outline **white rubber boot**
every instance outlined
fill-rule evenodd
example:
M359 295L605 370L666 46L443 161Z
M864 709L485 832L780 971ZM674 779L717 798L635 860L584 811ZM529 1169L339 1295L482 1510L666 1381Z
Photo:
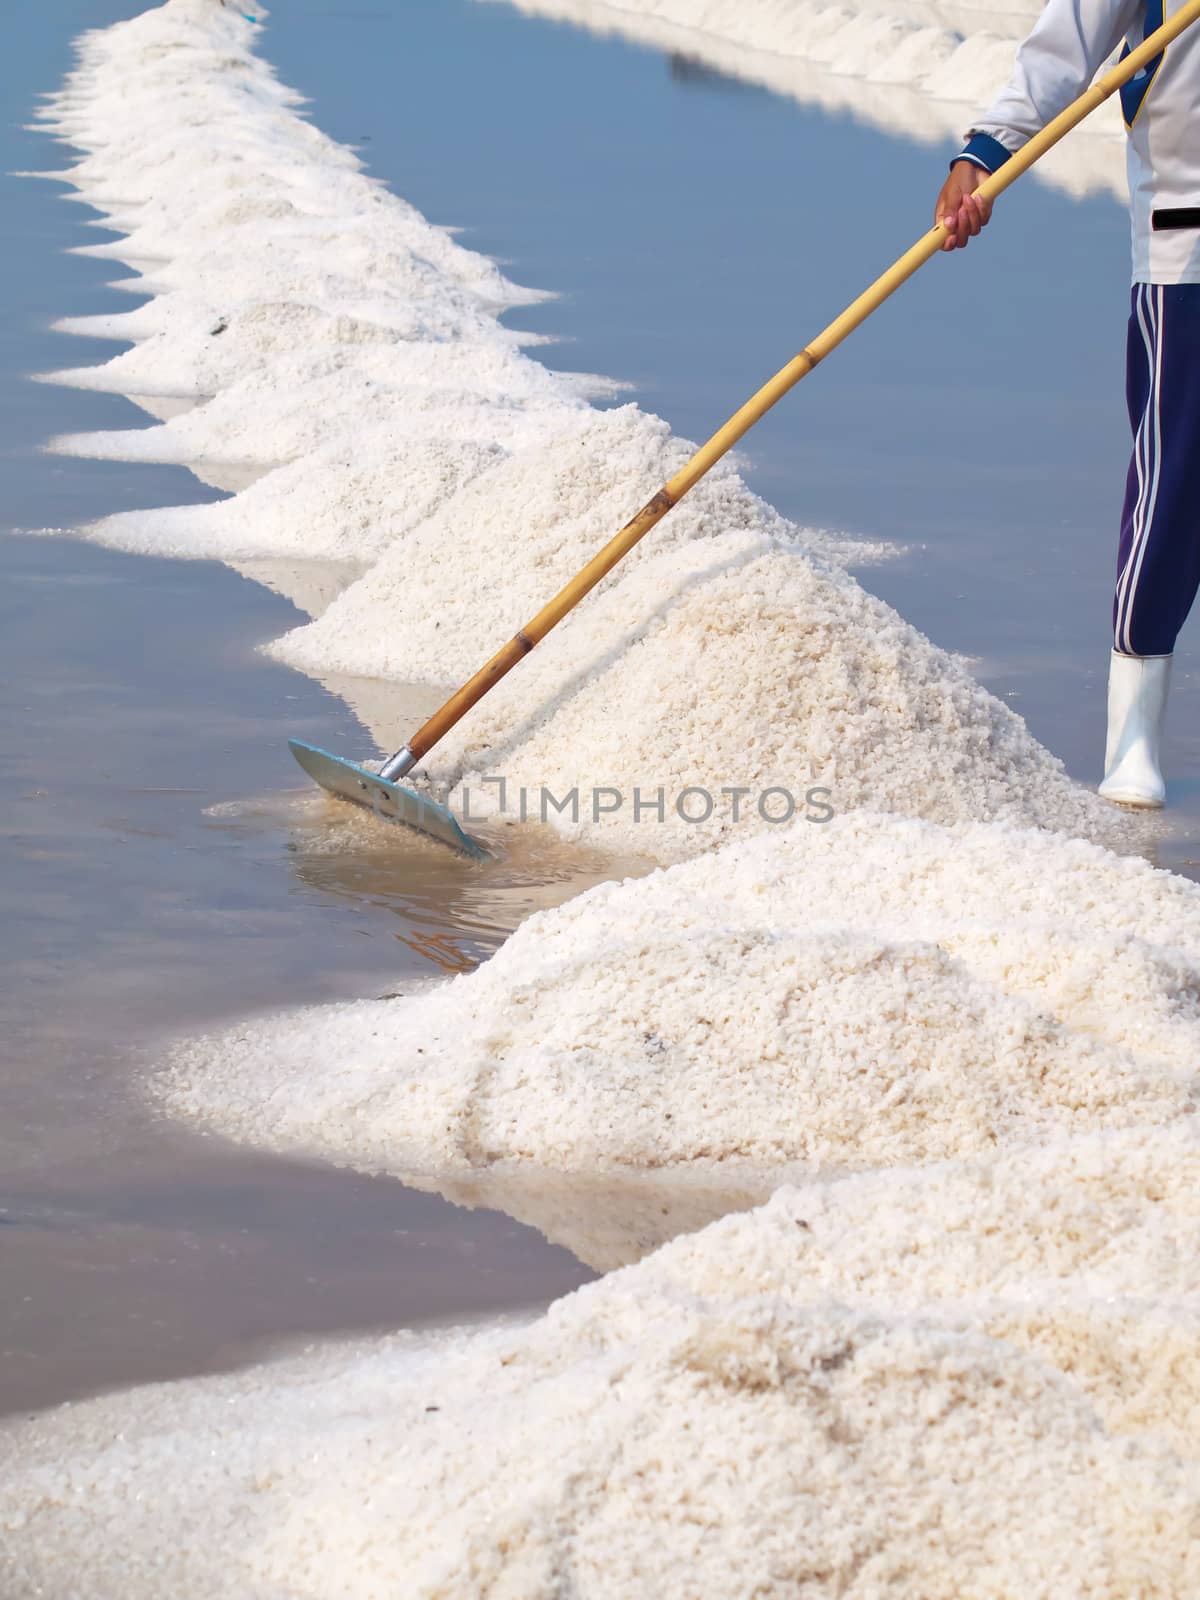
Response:
M1108 691L1108 717L1104 780L1099 787L1100 795L1116 804L1157 809L1164 804L1165 788L1159 765L1159 752L1170 678L1172 656L1136 657L1112 652Z

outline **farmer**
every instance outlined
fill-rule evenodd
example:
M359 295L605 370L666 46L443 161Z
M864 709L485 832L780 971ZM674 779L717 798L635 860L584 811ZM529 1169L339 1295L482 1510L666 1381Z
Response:
M1133 289L1127 348L1127 399L1134 440L1121 523L1114 608L1103 797L1129 806L1159 807L1165 798L1158 754L1175 642L1200 583L1200 32L1200 26L1185 33L1119 91L1125 123L1133 237ZM1082 91L1123 39L1126 54L1163 22L1163 0L1050 0L1020 50L1008 85L971 129L938 197L935 218L946 227L945 251L963 248L989 220L991 206L973 193L983 181Z

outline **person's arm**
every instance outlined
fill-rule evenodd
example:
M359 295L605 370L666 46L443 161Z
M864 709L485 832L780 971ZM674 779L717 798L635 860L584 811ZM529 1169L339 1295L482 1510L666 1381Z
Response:
M944 251L963 247L989 220L992 206L975 195L978 185L1087 88L1098 70L1144 12L1145 0L1048 0L1040 17L1019 50L1009 83L968 132L964 148L955 160L935 206L935 221L947 227Z

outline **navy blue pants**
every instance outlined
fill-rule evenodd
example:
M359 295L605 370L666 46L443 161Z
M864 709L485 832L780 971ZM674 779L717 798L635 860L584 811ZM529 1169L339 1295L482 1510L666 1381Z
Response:
M1127 400L1134 441L1122 517L1114 609L1114 647L1119 653L1140 656L1170 655L1200 586L1200 284L1166 285L1134 285L1127 348Z

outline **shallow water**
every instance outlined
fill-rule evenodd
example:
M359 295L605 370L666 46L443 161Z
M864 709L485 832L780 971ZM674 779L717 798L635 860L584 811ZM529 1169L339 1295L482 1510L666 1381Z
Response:
M282 742L288 732L355 754L364 734L342 702L252 652L295 617L283 594L325 584L328 574L257 570L258 585L214 564L150 562L68 542L9 534L0 541L7 843L0 1191L5 1294L0 1320L0 1409L33 1406L94 1387L235 1363L270 1338L480 1312L558 1293L587 1275L566 1255L494 1212L466 1213L393 1184L238 1152L155 1121L138 1090L166 1032L209 1026L252 1009L385 991L482 960L522 917L613 870L537 840L486 871L351 821L300 786ZM468 224L467 243L506 259L516 280L564 294L510 320L564 340L542 353L551 363L625 378L680 431L704 434L923 225L939 168L928 152L628 46L468 0L416 0L399 9L302 0L277 15L264 47L284 78L313 96L313 118L337 138L362 144L373 168L436 221ZM1120 399L1125 223L1109 200L1077 205L1034 187L1017 196L982 250L938 264L752 436L748 456L756 486L799 520L914 542L908 557L869 574L869 582L941 643L982 656L987 677L1084 776L1099 742L1111 523L1125 445ZM22 372L95 357L112 348L44 333L47 320L131 303L101 286L112 268L61 254L89 215L48 184L5 181L11 238L25 241L1 269L13 316L5 321L0 399L8 527L68 526L115 509L211 496L183 471L36 456L49 433L134 424L141 415L122 400L25 384ZM62 73L69 35L141 7L72 0L15 36L5 68L10 122ZM1196 740L1173 733L1170 757L1188 802L1160 849L1165 864L1187 866L1200 802ZM3 167L59 166L54 145L9 130ZM1174 729L1191 727L1197 684L1183 653ZM1045 250L1045 271L1029 271L1030 238Z
M401 831L376 829L323 800L290 763L284 736L297 731L336 749L361 750L365 734L341 700L254 653L298 615L272 588L320 592L323 572L254 569L263 588L214 563L155 562L14 529L71 525L116 509L212 498L184 471L44 457L37 444L61 428L136 425L143 415L123 399L30 385L23 374L61 363L64 348L103 355L111 346L68 342L44 330L51 317L129 303L102 285L113 269L61 253L84 238L85 211L47 184L5 179L11 238L23 244L3 265L6 302L0 388L5 494L0 535L0 656L5 910L0 945L7 980L0 1001L0 1411L30 1408L112 1384L226 1366L271 1339L479 1314L550 1298L590 1276L570 1256L507 1218L329 1168L261 1157L179 1130L148 1111L138 1085L161 1056L165 1036L265 1008L383 992L477 964L533 909L554 903L614 870L535 836L480 869ZM121 7L76 5L70 18L29 19L23 71L9 57L6 106L20 116L34 76L51 86L67 64L66 39L81 26L114 19ZM0 166L25 169L61 164L62 152L44 139L9 131Z
M250 653L284 603L217 566L145 561L63 541L10 536L3 544L6 626L0 634L0 671L22 690L2 716L6 839L0 1172L4 1306L0 1318L0 1407L34 1405L102 1383L224 1364L256 1339L304 1331L399 1325L437 1315L476 1313L561 1293L585 1275L567 1255L494 1213L468 1213L389 1183L230 1150L156 1120L136 1087L161 1054L160 1037L266 1007L389 992L416 979L467 969L486 957L524 916L608 873L542 840L524 840L522 853L481 867L328 803L290 772L279 728L298 721L326 743L347 747L363 737L339 701Z

